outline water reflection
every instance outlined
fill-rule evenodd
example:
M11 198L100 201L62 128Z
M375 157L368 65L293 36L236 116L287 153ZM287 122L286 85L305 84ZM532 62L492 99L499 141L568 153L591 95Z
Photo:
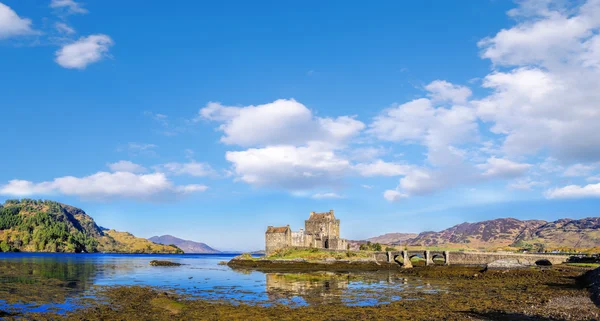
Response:
M338 303L342 303L343 292L348 289L350 282L350 275L343 275L327 272L317 272L313 273L266 273L266 291L270 300L276 302L283 302L298 297L302 298L305 303L312 305Z
M79 298L94 297L96 286L135 285L162 287L207 300L224 300L237 304L255 304L260 305L287 304L292 306L333 304L356 305L370 305L383 304L403 299L413 299L424 293L431 293L444 289L441 285L418 279L407 279L394 272L333 273L329 272L294 273L265 273L249 270L233 270L226 266L218 265L218 261L229 260L233 255L171 255L167 257L158 255L119 255L97 254L91 255L6 253L0 253L0 311L44 311L50 309L65 311L77 307ZM177 267L153 267L148 264L152 259L166 259L184 264Z

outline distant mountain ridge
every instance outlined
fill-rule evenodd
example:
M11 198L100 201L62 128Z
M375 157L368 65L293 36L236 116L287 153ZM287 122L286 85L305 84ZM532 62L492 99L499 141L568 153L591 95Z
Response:
M155 243L167 245L171 245L172 244L182 249L186 253L220 253L220 251L212 248L204 243L187 240L182 239L175 237L171 235L164 235L160 236L154 236L147 239Z
M369 241L380 240L388 241L379 243L392 245L478 249L486 250L493 249L511 248L544 250L565 249L585 249L600 247L600 217L590 217L577 220L566 218L551 222L540 220L520 220L512 218L503 218L472 223L462 223L438 232L429 231L421 233L414 237L406 238L407 233L391 233L368 239Z
M29 252L68 252L72 253L89 252L132 253L184 253L180 248L157 244L142 238L138 238L129 233L105 229L98 226L93 219L82 210L72 206L48 200L38 200L24 199L22 200L7 200L4 204L0 204L0 252L16 251Z
M416 233L389 233L374 237L373 237L366 240L375 243L385 244L400 243L405 242L409 240L411 240L417 237L419 235Z

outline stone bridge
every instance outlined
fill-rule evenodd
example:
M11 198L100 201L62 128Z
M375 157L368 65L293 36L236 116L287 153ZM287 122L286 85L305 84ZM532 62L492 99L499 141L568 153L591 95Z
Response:
M412 267L411 258L416 256L424 259L426 265L435 265L434 259L443 260L443 265L453 265L482 266L498 260L509 259L517 259L522 263L529 265L539 265L550 262L553 265L567 262L569 255L535 254L506 253L496 252L472 252L450 251L411 250L407 251L398 251L376 252L375 257L378 262L396 263L406 268Z

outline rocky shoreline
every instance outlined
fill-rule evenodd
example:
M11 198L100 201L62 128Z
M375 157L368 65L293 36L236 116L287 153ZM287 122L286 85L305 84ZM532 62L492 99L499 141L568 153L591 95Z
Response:
M225 300L213 301L192 298L159 288L132 286L103 287L98 294L99 300L88 301L86 306L63 315L48 313L32 313L21 316L27 319L40 320L213 320L219 319L238 320L416 320L509 320L599 320L600 310L590 301L587 290L577 277L589 270L579 268L565 267L537 268L501 271L490 270L483 272L479 268L446 266L398 270L399 275L442 281L447 284L447 291L419 295L418 300L401 300L386 304L373 306L315 305L292 308L283 305L261 306L234 304ZM398 295L402 295L402 288L398 287Z
M385 264L379 263L373 260L334 260L310 261L303 259L251 259L233 258L226 264L230 267L236 269L252 269L260 271L340 271L375 271L401 268L400 266L391 264Z

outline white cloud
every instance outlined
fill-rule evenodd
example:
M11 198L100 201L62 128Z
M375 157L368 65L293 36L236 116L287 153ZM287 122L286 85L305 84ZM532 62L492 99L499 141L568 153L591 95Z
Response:
M432 193L452 186L458 184L470 181L472 179L465 173L468 171L458 170L435 170L424 168L413 168L407 175L400 179L400 183L398 189L402 190L405 197L412 195L423 195Z
M118 146L116 151L121 152L126 151L132 156L142 155L151 156L157 156L156 150L158 146L154 144L142 143L130 142L125 145Z
M387 177L405 175L410 168L408 165L386 162L382 160L378 160L372 163L363 163L355 165L354 168L361 176L369 177L374 176L389 176Z
M111 171L116 172L142 173L146 171L146 168L138 164L136 164L130 161L129 161L122 160L117 162L107 164Z
M396 173L404 175L395 191L405 197L411 195L428 194L458 184L462 184L473 180L474 167L466 162L468 151L455 147L478 141L478 127L476 119L475 110L469 106L435 107L430 99L421 98L385 110L376 117L369 127L369 133L381 140L395 142L414 143L419 144L427 148L426 160L430 166L423 166L407 165L402 168L397 168ZM446 92L444 100L450 98ZM441 83L431 87L441 87ZM444 83L451 87L450 83ZM388 198L394 194L388 194Z
M188 175L198 177L200 177L216 175L216 173L209 164L193 161L185 163L172 162L157 166L157 168L172 174L177 175Z
M585 179L588 180L586 181L593 182L600 181L600 175L596 175L598 176L591 176Z
M593 170L597 167L593 165L577 164L575 164L568 167L563 174L563 176L571 177L575 177L588 176L592 170L593 172Z
M397 202L403 199L408 198L408 195L395 190L386 190L383 195L385 199L391 202Z
M234 171L239 180L252 185L270 187L279 187L292 190L300 190L313 188L319 186L335 185L345 174L351 168L348 160L339 157L332 151L317 145L311 145L300 147L285 145L279 146L270 146L263 148L254 148L243 151L230 151L226 153L226 159L233 164Z
M366 189L371 189L374 187L371 185L363 184L360 186Z
M430 100L426 99L419 99L400 105L393 106L386 110L376 117L370 127L369 132L373 134L379 139L387 141L421 141L427 133L428 129L434 118L435 112Z
M225 158L232 163L232 170L236 179L255 186L282 188L293 192L304 191L322 186L338 185L342 179L351 169L351 163L343 154L350 139L356 136L365 127L363 123L349 116L342 116L334 118L317 117L304 105L292 99L280 99L271 103L238 107L227 106L212 102L200 110L196 122L203 119L220 122L219 130L223 132L221 139L224 144L252 147L242 151L228 151Z
M39 34L39 32L35 30L31 27L32 22L30 19L24 18L19 17L16 12L6 5L0 2L0 40L16 36L30 35Z
M312 195L311 197L314 199L339 199L344 198L344 197L335 193L329 192L327 193L317 193Z
M520 9L528 6L525 20L514 27L509 29L503 29L493 37L484 39L478 45L483 48L482 57L490 59L495 63L505 65L544 64L555 62L571 57L576 49L581 46L581 42L590 36L593 30L600 25L597 9L598 2L593 0L578 8L576 14L569 16L569 11L560 7L549 8L550 2L546 2L536 7L529 6L534 2L539 0L524 1ZM525 13L517 9L510 12L515 16Z
M417 143L424 145L428 148L428 160L435 165L443 165L451 160L452 156L457 150L452 145L476 141L478 135L478 126L476 121L475 110L469 107L461 106L454 106L450 108L434 107L430 99L421 98L385 110L376 117L367 131L382 141Z
M52 8L65 9L67 13L72 14L85 14L89 12L86 9L81 6L81 4L73 0L52 0L50 4L51 9Z
M388 153L389 151L384 148L380 147L358 147L350 149L347 153L349 158L354 161L364 162L371 161L375 159Z
M143 200L154 200L176 196L178 194L203 191L208 187L200 185L174 185L163 173L143 174L137 174L126 172L99 172L92 175L79 178L71 176L60 177L53 180L38 183L22 180L10 180L7 185L0 186L0 194L22 197L26 196L59 194L94 199L104 199L127 198Z
M552 199L584 198L600 197L600 183L595 184L589 184L584 186L574 185L570 185L560 188L551 189L546 192L546 197Z
M596 161L600 160L600 137L597 133L597 125L600 121L600 83L589 79L600 79L600 1L591 0L576 8L569 8L524 0L520 8L511 12L520 18L519 23L511 28L502 30L494 36L480 42L483 57L491 60L495 65L508 67L485 76L483 86L491 90L492 94L474 103L482 120L491 123L493 132L505 136L503 150L510 154L534 154L543 150L563 163Z
M200 110L199 114L200 118L221 122L219 129L225 133L221 139L223 143L247 147L252 146L287 145L302 145L311 142L319 142L333 145L342 143L359 132L364 128L364 124L351 117L343 116L334 119L314 117L311 111L304 105L292 99L282 99L266 104L254 106L236 107L224 106L219 103L212 102Z
M440 101L449 101L455 103L466 103L468 98L470 97L472 93L470 89L466 87L453 84L443 80L436 80L425 86L425 89L429 91L431 96L433 100Z
M175 190L178 192L186 194L191 193L199 192L203 192L207 190L208 186L203 185L199 184L188 184L190 185L177 186Z
M131 142L127 144L128 148L129 149L133 151L144 151L152 149L154 149L158 146L154 144L142 143Z
M531 190L535 187L548 185L548 182L544 181L534 181L530 179L532 178L525 178L523 179L519 179L508 185L509 189L524 190Z
M525 174L532 166L531 164L519 163L505 159L492 157L487 160L487 163L477 165L477 167L485 171L482 175L489 178L512 178L521 176Z
M55 25L55 27L59 33L61 33L69 35L76 33L76 31L71 27L70 26L63 22L56 22Z
M109 48L113 45L113 41L109 36L101 34L97 34L81 38L74 42L64 46L56 52L56 62L64 68L75 69L85 69L89 64L97 62L104 58L108 55Z

